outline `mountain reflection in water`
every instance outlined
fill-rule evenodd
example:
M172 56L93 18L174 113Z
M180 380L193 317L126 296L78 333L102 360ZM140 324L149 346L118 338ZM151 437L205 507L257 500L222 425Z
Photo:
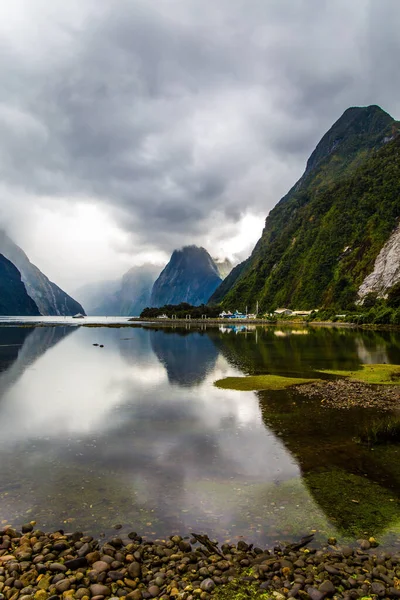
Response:
M396 444L372 451L354 441L359 427L377 415L372 411L338 411L321 409L319 402L297 395L295 391L257 393L223 390L213 387L215 379L246 373L309 374L320 368L356 368L360 363L378 355L399 363L400 339L394 334L310 328L307 335L298 335L293 328L284 336L275 336L275 328L255 328L240 336L212 328L201 331L134 328L84 328L76 329L44 327L32 330L0 328L0 346L13 339L21 346L9 346L9 352L0 351L0 404L0 518L18 525L34 517L42 528L78 528L93 533L110 532L114 523L121 523L126 531L134 529L152 537L203 530L222 540L243 536L257 543L272 543L277 540L290 540L315 528L324 536L331 534L358 536L361 529L379 535L398 521L400 477L396 469Z

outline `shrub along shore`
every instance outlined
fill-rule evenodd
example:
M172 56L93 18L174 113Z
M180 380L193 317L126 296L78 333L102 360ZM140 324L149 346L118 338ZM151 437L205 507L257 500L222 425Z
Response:
M360 540L357 548L337 546L335 538L330 538L325 547L306 549L305 545L312 540L312 535L295 544L267 550L239 541L237 545L225 543L220 547L206 536L185 539L177 535L165 540L148 541L143 539L135 532L115 537L104 543L78 532L67 534L62 531L47 533L35 529L31 523L22 527L21 533L10 527L0 531L0 598L8 600L55 600L59 599L96 600L126 598L130 600L155 599L196 600L258 598L321 600L326 597L354 599L364 597L400 598L400 555L378 550L374 539Z

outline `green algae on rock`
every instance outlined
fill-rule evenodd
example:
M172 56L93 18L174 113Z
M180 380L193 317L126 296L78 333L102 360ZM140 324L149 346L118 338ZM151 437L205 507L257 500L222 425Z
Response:
M336 375L346 377L354 381L359 381L370 384L391 385L400 385L400 365L382 364L363 364L360 370L355 370L351 371L345 370L324 370L319 372L331 375Z
M376 482L367 481L365 477L340 469L332 469L328 471L323 470L306 473L303 477L304 482L310 490L327 517L332 520L340 534L349 537L360 537L380 534L391 526L397 527L400 516L400 505L393 492Z
M218 380L214 384L215 386L222 389L228 389L242 391L275 390L280 390L292 386L312 383L317 381L319 379L290 377L275 375L253 375L255 376L235 377L228 377Z

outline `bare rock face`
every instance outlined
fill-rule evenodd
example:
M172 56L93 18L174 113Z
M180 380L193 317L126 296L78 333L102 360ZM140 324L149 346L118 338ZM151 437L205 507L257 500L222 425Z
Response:
M375 262L373 271L365 278L358 291L358 296L361 304L367 294L372 292L377 293L378 297L386 297L389 290L392 286L400 281L400 225L399 225L382 248Z

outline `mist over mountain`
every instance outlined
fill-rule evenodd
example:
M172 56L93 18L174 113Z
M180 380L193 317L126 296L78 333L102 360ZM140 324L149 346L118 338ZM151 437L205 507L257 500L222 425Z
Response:
M123 316L138 316L145 307L149 305L152 287L156 279L160 272L160 267L152 264L146 264L138 267L133 267L124 274L122 278L118 280L99 282L84 286L77 291L77 295L81 298L89 315L93 315L100 316L104 315Z
M225 259L213 259L217 267L218 271L219 274L223 281L228 275L229 275L234 267L234 263L233 263L227 258L223 258Z
M55 284L48 279L29 259L22 249L18 246L6 235L4 231L0 231L0 252L10 261L15 265L20 272L22 280L25 285L27 293L33 300L39 310L41 315L65 315L70 316L79 313L85 314L83 307L75 300Z
M169 304L177 304L184 302L197 306L207 302L209 298L222 281L217 265L205 249L192 245L174 251L169 262L154 283L150 300L150 306L157 307Z

